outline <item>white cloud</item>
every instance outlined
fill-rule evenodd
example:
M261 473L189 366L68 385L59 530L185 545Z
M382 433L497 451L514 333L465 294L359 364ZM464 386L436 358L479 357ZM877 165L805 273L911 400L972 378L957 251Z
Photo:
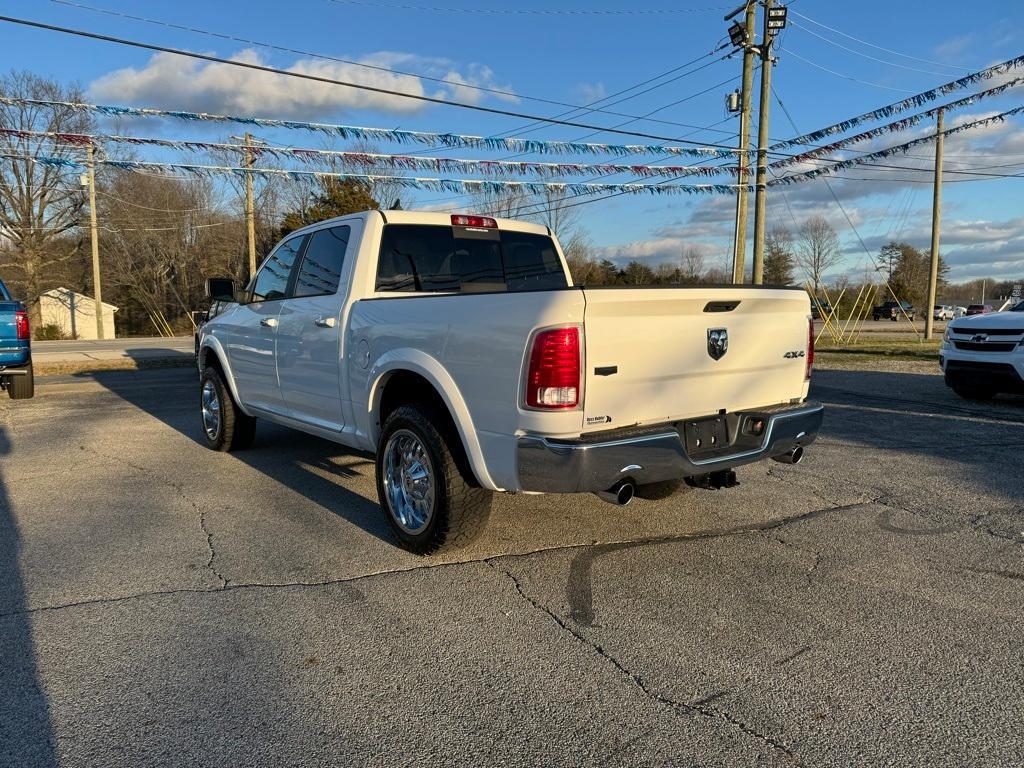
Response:
M293 118L314 119L358 109L366 109L399 114L415 113L426 107L427 102L353 88L309 81L217 63L208 63L168 53L156 53L143 68L128 67L111 72L92 82L88 90L92 98L164 108L212 112L225 112ZM486 65L470 64L460 68L450 61L398 52L378 52L361 58L360 63L383 67L412 70L447 81L440 84L405 75L319 59L303 59L283 68L287 71L318 76L413 94L477 103L488 95L469 86L511 90L495 84L493 72ZM260 64L265 63L258 52L247 48L233 56L232 60ZM502 96L503 100L515 100L514 96Z
M964 54L976 41L977 37L975 33L969 33L948 39L940 43L933 48L933 52L936 57L941 60L960 60Z
M605 85L600 82L588 83L590 82L582 82L577 84L574 90L574 94L579 104L584 105L605 99L607 95Z

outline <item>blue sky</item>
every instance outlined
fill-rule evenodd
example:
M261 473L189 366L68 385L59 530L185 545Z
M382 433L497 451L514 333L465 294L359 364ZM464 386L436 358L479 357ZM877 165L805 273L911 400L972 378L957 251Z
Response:
M82 4L292 48L445 78L452 86L391 75L134 21L48 0L8 0L6 14L231 57L250 57L275 66L299 68L535 114L553 115L562 109L523 98L530 95L578 105L646 80L711 50L725 34L724 7L709 0L635 1L633 10L691 8L679 13L513 13L398 9L386 3L322 0L147 3L118 0L80 0ZM780 42L774 84L800 132L809 131L951 80L967 72L1024 53L1024 3L984 0L969 5L938 0L923 14L918 3L865 0L855 4L793 0L792 9L824 27L794 15ZM64 81L78 81L95 101L485 135L523 127L522 120L392 98L372 97L341 87L315 88L295 79L269 77L52 33L0 24L0 41L9 64ZM621 261L635 257L653 263L674 258L690 244L704 248L709 265L724 261L731 248L732 198L625 196L579 206L579 222L601 254ZM948 173L944 194L943 250L956 280L985 275L1024 278L1024 178L988 180ZM722 100L739 78L739 57L715 63L608 109L636 116L709 89L632 127L661 136L734 144L736 120L726 120ZM925 174L877 172L844 175L888 177L878 181L832 180L832 186L871 251L896 235L927 248L932 194ZM840 270L860 274L867 257L823 181L812 181L769 196L769 222L793 228L809 215L824 214L840 233L848 257ZM1024 173L1024 133L1020 120L947 141L947 171L1003 164L1000 173ZM132 133L213 139L232 133L232 129L148 121L131 125ZM947 116L951 124L1024 104L1024 88ZM631 8L627 2L552 1L552 10L611 10ZM434 4L487 11L505 6L447 0L391 0L393 6ZM323 146L313 134L260 132L268 140L304 146ZM419 192L416 201L429 206L464 206L468 201L437 192ZM578 139L588 131L552 126L528 134L533 138ZM796 133L776 103L772 108L772 137L784 139ZM907 166L929 166L932 147L887 162ZM929 132L923 127L872 142L872 150ZM459 87L459 82L512 91L520 98L494 96ZM627 118L591 113L576 119L608 127ZM850 39L841 33L906 55L900 56ZM464 151L438 151L439 156L480 156ZM629 142L606 133L590 141ZM401 152L401 146L380 146L380 152ZM715 130L695 131L681 126L715 126Z

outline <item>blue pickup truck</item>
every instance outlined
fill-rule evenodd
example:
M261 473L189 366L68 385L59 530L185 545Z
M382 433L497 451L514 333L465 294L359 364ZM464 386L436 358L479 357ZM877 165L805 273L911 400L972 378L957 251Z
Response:
M13 300L4 283L0 280L0 390L6 390L12 399L28 399L34 396L34 379L30 343L31 337L27 309L21 302Z

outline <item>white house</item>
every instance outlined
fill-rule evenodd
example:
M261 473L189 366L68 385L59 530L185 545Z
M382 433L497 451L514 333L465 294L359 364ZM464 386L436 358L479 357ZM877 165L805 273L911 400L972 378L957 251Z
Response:
M30 306L30 322L33 328L37 329L50 325L58 326L64 334L70 338L97 340L96 303L92 297L64 288L56 288L41 294ZM102 319L105 339L115 339L114 314L118 308L102 301Z

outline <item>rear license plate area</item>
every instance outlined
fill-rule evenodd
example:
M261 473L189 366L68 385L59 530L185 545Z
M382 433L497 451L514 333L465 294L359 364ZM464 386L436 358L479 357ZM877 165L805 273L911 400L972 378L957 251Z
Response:
M680 425L687 454L692 457L705 453L711 453L719 450L729 445L729 432L727 420L724 415L693 420L687 420Z

